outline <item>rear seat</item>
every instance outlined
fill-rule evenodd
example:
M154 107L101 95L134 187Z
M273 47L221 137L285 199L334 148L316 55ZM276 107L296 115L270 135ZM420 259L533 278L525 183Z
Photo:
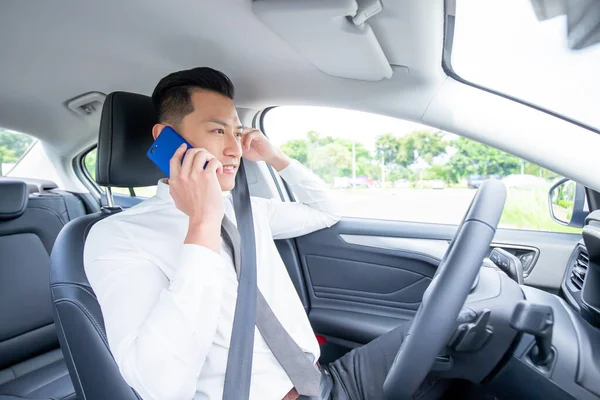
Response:
M73 194L56 189L56 185L46 182L42 185L37 182L0 179L0 400L18 399L75 399L74 390L59 345L53 322L52 306L49 285L50 253L58 233L69 220L85 215L85 208L80 199Z

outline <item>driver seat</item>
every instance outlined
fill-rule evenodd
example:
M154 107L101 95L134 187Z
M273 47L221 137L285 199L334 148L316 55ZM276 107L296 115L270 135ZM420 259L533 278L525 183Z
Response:
M120 211L120 208L106 207L97 213L78 218L68 223L57 237L51 256L51 277L50 281L54 318L61 347L78 399L97 400L113 399L126 400L137 400L142 399L123 379L109 348L101 308L85 274L83 260L85 240L91 228L95 223ZM115 92L106 97L102 113L99 133L96 176L98 184L104 186L130 187L155 185L164 176L156 166L146 158L146 151L152 144L151 129L157 118L150 97L131 93Z

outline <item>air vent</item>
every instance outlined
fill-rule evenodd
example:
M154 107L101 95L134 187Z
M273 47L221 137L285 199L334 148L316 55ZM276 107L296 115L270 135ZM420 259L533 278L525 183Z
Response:
M582 289L584 281L588 268L589 263L589 259L588 255L585 250L581 249L574 263L572 270L570 279L573 284L578 290Z

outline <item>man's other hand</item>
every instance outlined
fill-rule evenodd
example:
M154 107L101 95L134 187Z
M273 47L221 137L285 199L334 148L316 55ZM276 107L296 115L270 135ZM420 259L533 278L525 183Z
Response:
M290 159L279 149L274 146L262 132L256 129L250 129L244 133L241 141L244 158L250 161L265 161L278 171L282 170L289 165Z

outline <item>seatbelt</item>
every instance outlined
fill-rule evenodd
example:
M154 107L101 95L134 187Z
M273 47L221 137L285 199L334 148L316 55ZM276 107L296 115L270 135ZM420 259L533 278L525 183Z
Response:
M327 381L323 380L324 376L283 327L257 287L256 278L256 250L250 199L245 172L240 168L235 188L232 193L238 228L224 215L221 228L222 238L231 249L238 278L238 295L234 317L232 335L228 357L223 399L248 399L249 389L243 385L250 384L252 361L252 354L239 352L253 351L254 326L241 326L245 324L255 324L270 349L300 394L310 396L302 398L310 398L324 394L322 390L327 390ZM255 281L253 290L246 290L242 281L246 268L252 268ZM255 304L255 313L249 316L246 309L241 309L249 304ZM251 303L243 295L249 295L252 291L255 295L255 301ZM237 384L233 376L238 379L242 374L244 379ZM242 349L240 340L246 341L245 345ZM253 258L248 260L248 254ZM244 226L240 226L243 220ZM230 388L234 385L235 389Z
M316 396L320 393L321 381L322 376L320 371L313 362L314 358L310 359L311 355L304 352L285 329L276 316L259 289L257 290L256 326L273 354L294 385L298 393L302 395ZM232 250L235 268L238 278L243 268L241 261L241 239L238 231L232 222L224 215L221 230L223 239Z
M256 316L257 286L256 257L256 246L251 203L244 163L241 159L236 179L235 186L231 193L236 216L237 226L241 239L241 257L243 261L243 267L240 271L237 296L230 345L227 362L223 394L223 400L244 400L249 398Z

